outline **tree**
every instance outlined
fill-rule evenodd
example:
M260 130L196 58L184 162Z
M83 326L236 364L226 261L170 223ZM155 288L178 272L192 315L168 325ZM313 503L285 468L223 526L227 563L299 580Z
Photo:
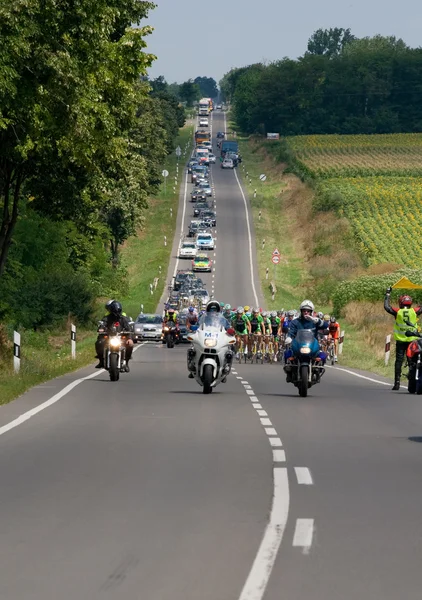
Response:
M337 56L344 48L349 43L356 39L349 29L337 28L330 28L329 30L325 29L319 29L315 31L308 41L307 50L309 54L322 55L330 57Z
M198 85L200 89L201 97L217 98L218 94L218 90L216 81L212 78L206 77L195 77L194 83Z
M200 87L191 80L193 79L189 79L189 80L183 83L179 87L179 95L181 100L185 102L190 107L194 102L199 100L201 96Z
M39 166L60 161L60 167L86 179L74 189L85 189L87 199L94 183L113 167L119 174L119 163L126 161L129 144L127 133L136 116L136 111L142 96L147 91L135 86L155 58L145 52L145 37L152 29L148 27L136 27L154 6L151 2L135 0L119 0L101 1L80 0L70 8L67 4L58 5L54 0L16 0L0 8L0 203L2 210L0 225L0 278L3 274L20 208L33 196L32 187L40 175ZM43 176L49 178L44 169Z

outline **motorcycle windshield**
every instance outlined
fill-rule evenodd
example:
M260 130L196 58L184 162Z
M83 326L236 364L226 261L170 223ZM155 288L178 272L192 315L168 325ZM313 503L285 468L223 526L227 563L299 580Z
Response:
M208 327L225 328L229 326L227 320L219 313L207 313L202 315L199 321L199 327L203 326L204 328Z
M311 330L302 329L298 331L295 339L297 343L304 346L305 345L312 345L315 339L314 332Z

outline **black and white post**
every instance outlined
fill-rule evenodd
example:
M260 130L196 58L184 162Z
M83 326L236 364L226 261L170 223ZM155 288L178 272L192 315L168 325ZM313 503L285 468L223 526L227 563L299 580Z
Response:
M386 337L385 344L385 366L387 366L389 362L390 357L391 345L391 335L387 335Z
M343 347L345 332L344 330L340 333L339 345L338 352L340 356L343 352Z
M76 326L73 324L71 324L71 355L72 359L75 359L76 357Z
M21 356L21 337L19 333L15 331L14 332L14 371L17 375L18 374L20 370Z

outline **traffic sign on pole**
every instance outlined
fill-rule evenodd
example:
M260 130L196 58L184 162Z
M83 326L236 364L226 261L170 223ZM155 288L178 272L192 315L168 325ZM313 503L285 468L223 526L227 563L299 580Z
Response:
M263 183L266 179L267 178L265 174L261 174L259 177L259 178Z
M164 194L166 197L166 180L169 174L168 170L163 169L165 170L162 171L162 175L164 179Z
M275 265L279 264L280 260L280 256L276 255L273 255L271 261L272 259L272 263Z
M273 251L272 255L275 256L280 256L280 253L278 249L276 247Z
M179 157L181 156L182 152L180 146L178 146L175 151L176 156Z

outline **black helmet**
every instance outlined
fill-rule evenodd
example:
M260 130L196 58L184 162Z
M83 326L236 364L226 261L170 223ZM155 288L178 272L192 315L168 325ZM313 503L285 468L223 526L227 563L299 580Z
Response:
M218 312L218 314L221 310L221 308L220 303L214 300L213 300L209 302L208 303L206 307L206 311L207 313L214 312Z
M113 300L108 308L111 314L115 317L120 317L122 314L122 307L119 301Z
M112 299L108 301L105 305L106 310L109 312L111 312L111 309L110 308L113 303L116 302L114 299Z

